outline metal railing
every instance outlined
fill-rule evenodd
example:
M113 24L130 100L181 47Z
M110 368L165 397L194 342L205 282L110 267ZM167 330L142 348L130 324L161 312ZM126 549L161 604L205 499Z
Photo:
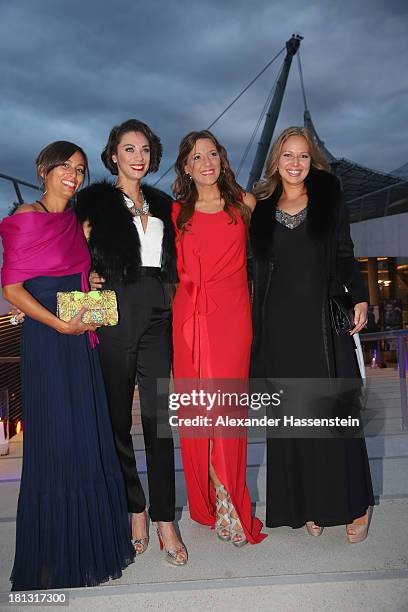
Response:
M351 222L357 222L370 219L408 212L408 181L401 180L400 183L377 190L347 201Z
M22 417L22 399L20 373L20 347L21 325L16 326L10 325L10 314L5 314L0 316L0 388L7 388L9 392L9 406L10 428L11 435L14 434L16 424Z
M16 178L11 176L0 173L0 178L4 180L8 181L12 183L18 200L19 204L24 204L24 199L21 193L20 185L34 189L40 191L39 186Z
M360 339L362 343L369 342L376 342L378 343L383 340L397 340L397 357L399 376L400 398L402 426L403 430L408 430L408 412L407 389L406 373L407 365L407 349L408 329L402 329L383 332L366 333L360 334Z

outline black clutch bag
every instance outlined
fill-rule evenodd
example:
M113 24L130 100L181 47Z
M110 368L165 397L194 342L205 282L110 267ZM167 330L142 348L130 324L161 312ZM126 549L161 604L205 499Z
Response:
M347 293L330 297L329 300L330 315L333 328L337 335L347 335L354 327L354 310L351 298Z

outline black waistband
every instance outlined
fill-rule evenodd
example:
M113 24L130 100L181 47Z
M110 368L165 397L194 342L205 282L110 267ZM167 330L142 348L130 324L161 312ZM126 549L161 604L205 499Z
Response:
M140 277L149 277L160 278L161 274L161 268L157 267L142 266L139 270Z

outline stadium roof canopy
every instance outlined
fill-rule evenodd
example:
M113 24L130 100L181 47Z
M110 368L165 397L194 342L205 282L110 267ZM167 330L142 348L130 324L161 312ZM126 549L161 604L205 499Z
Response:
M344 158L331 160L331 166L333 171L342 183L345 196L347 202L355 199L374 191L377 191L401 183L401 179L393 175L377 171L370 169Z
M327 148L324 143L319 137L313 124L309 111L305 109L304 118L304 125L312 134L316 142L325 155L334 173L341 181L345 197L349 210L351 222L359 221L408 211L408 181L403 177L370 169L344 158L335 158Z

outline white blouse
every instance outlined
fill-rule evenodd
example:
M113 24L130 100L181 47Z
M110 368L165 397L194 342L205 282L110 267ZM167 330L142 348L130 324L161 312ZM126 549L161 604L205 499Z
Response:
M147 217L147 221L146 232L144 232L142 222L140 217L136 216L133 220L139 234L141 250L141 266L156 267L161 267L162 257L162 245L164 225L162 220L156 217L150 216Z

